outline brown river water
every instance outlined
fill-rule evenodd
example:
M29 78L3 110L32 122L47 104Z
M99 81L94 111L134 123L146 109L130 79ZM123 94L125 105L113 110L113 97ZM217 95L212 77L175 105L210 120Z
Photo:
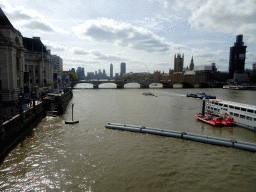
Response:
M115 89L113 85L101 85L99 89L91 89L89 85L77 85L88 89L74 89L73 98L64 114L58 117L45 117L28 137L19 145L10 152L0 167L0 191L115 191L219 191L256 191L256 153L236 149L173 138L108 129L104 127L108 122L152 127L225 138L256 143L256 133L239 127L224 127L216 128L196 120L195 114L201 112L202 100L186 97L186 93L195 93L201 91L214 95L222 99L256 105L256 91L245 91L218 89L163 89L159 88L141 89L135 84L126 85L125 89ZM65 124L65 120L71 120L71 103L75 103L74 108L74 119L79 120L79 124L69 125ZM157 95L157 97L141 95L145 92L150 92Z

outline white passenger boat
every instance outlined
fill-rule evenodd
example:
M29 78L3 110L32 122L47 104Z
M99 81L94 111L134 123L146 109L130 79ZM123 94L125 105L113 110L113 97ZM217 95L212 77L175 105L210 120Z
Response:
M256 131L256 107L255 105L251 105L235 102L213 99L209 99L209 101L206 105L206 112L210 114L216 115L224 117L233 117L236 125L246 128L251 130Z

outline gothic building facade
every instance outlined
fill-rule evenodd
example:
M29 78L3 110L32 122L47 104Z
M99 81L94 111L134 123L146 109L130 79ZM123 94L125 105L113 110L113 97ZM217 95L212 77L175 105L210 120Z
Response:
M194 70L194 66L193 55L191 61L191 62L189 66L189 70L192 71Z
M177 57L175 53L174 60L174 72L182 72L184 67L184 53L182 56L179 54L177 54Z

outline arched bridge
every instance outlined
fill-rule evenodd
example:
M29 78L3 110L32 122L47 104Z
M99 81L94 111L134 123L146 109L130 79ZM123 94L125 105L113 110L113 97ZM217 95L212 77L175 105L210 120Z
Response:
M173 88L173 85L176 84L182 84L182 87L185 88L194 88L197 83L200 88L207 88L211 87L222 88L222 86L226 83L220 83L222 82L217 83L209 82L179 82L167 81L143 80L110 80L106 81L92 80L82 80L78 81L72 81L71 85L73 89L73 87L77 84L82 83L87 83L92 84L94 89L100 88L99 87L100 84L109 83L113 83L117 85L117 88L124 88L124 85L130 83L136 83L140 84L140 88L149 88L150 84L161 83L163 88Z
M124 88L124 85L130 83L136 83L140 84L140 88L149 88L149 85L152 84L157 83L161 83L163 86L163 88L173 88L173 83L169 81L164 81L158 82L160 81L146 80L130 80L132 81L126 80L117 81L115 80L103 81L93 80L89 81L83 80L79 80L81 81L72 81L72 89L76 84L81 83L87 83L92 84L94 89L100 88L99 87L100 84L109 83L113 83L117 85L117 88Z

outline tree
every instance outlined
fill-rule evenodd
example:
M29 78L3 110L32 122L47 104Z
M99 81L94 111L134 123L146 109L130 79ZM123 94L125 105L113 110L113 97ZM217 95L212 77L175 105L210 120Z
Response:
M71 81L77 81L78 79L78 75L76 73L70 72L66 72L68 73L63 73L62 76L69 75L70 75Z
M256 71L252 73L251 73L248 79L248 83L252 84L256 84Z

